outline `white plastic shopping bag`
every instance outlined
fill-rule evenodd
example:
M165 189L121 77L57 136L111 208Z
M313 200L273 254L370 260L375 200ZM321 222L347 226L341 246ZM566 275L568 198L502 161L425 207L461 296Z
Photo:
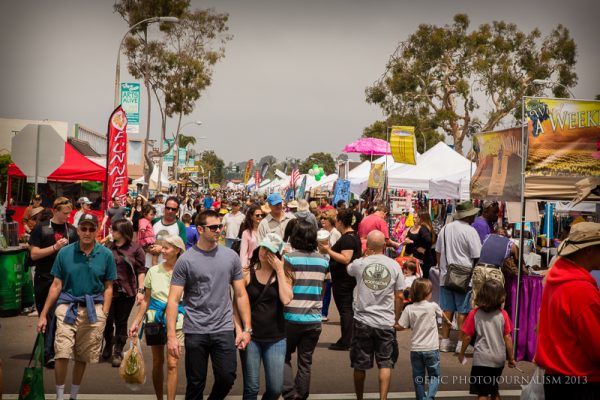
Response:
M535 370L528 384L526 385L522 385L522 391L520 399L523 400L545 400L543 381L544 383L544 370L538 366Z

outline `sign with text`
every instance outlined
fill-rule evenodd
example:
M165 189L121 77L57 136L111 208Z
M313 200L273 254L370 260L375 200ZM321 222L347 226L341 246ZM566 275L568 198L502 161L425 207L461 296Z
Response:
M139 123L140 119L139 115L140 113L140 83L121 83L121 106L125 112L128 120L128 133L139 133L140 129Z
M416 142L414 134L415 130L415 127L409 126L391 126L390 145L393 157L395 162L407 164L416 165Z
M118 197L122 205L125 204L128 191L127 147L127 126L128 122L126 114L120 105L112 114L109 120L108 134L107 171L106 194L107 200ZM108 200L103 204L108 205Z

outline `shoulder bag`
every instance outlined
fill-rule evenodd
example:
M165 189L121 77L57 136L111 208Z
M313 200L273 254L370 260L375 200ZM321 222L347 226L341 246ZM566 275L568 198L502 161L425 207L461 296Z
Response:
M469 283L470 283L473 270L473 266L468 266L457 264L449 264L447 258L447 249L445 237L446 237L446 232L444 231L443 239L444 241L444 255L446 263L447 272L444 279L443 286L452 291L463 294L469 292Z

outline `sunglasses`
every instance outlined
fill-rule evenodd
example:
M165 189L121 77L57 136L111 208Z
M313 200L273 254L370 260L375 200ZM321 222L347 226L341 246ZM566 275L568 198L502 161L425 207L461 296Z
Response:
M208 228L211 232L215 232L222 229L223 228L223 224L217 224L215 225L203 225L204 228Z
M97 228L93 227L80 227L79 230L84 233L92 233L96 232Z
M171 211L175 212L179 210L178 209L177 207L165 207L165 209Z
M257 218L261 219L265 217L265 214L255 214L254 216Z

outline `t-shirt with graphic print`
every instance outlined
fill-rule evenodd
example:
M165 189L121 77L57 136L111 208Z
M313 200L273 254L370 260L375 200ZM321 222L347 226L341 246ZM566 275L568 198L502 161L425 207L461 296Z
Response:
M357 284L354 290L354 299L353 306L355 319L371 327L382 329L392 329L395 323L394 292L404 289L404 277L398 263L394 260L382 254L377 254L355 260L348 267L348 274L356 279Z

